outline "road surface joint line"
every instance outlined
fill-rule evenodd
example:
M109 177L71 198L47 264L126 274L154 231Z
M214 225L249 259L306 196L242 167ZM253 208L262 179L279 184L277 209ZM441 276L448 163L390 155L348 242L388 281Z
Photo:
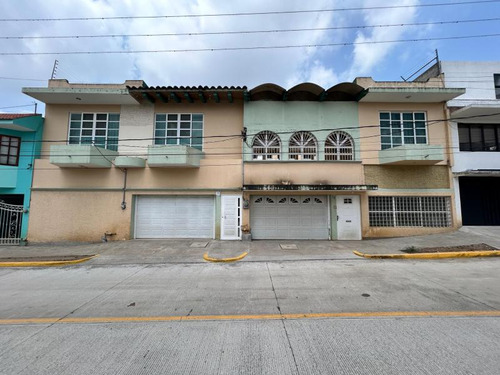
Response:
M0 267L42 267L57 266L61 266L77 264L85 262L97 257L100 254L95 254L95 255L84 257L78 259L65 261L60 260L44 261L30 261L8 262L4 262L0 261Z
M33 334L28 337L6 351L1 353L2 355L5 353L26 342L47 329L48 329L59 323L69 323L72 318L69 318L68 317L84 306L90 303L96 299L103 295L112 289L124 282L141 271L147 268L149 266L142 266L139 270L128 276L123 279L103 292L85 302L73 310L62 317L46 318L17 319L0 320L0 325L7 324L48 324L47 326ZM9 320L14 321L18 321L18 323L8 323ZM21 320L26 320L26 323L22 323ZM79 319L77 318L73 318L74 319Z
M355 254L355 255L369 259L434 259L457 258L488 257L500 256L500 250L471 251L453 252L422 253L408 254L372 254L362 253L356 250L352 252Z
M208 252L203 255L203 258L205 261L219 263L225 263L238 261L242 259L247 255L248 255L248 252L244 252L238 256L237 257L219 258L209 257Z
M413 318L426 317L430 318L445 317L500 317L500 310L478 310L476 311L434 311L366 312L324 313L299 313L277 314L241 315L218 315L164 316L142 316L135 317L131 316L115 317L68 317L69 314L61 318L54 317L50 318L32 318L0 319L0 325L35 324L62 324L108 323L155 322L198 321L231 321L254 320L290 320L313 319L356 318Z

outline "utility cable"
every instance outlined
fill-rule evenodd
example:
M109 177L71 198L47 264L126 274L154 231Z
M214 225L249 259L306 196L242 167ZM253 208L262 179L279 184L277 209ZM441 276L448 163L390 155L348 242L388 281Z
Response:
M380 6L341 8L316 9L275 11L254 12L222 13L192 14L168 15L122 16L81 17L53 18L1 18L0 22L43 22L66 21L79 21L102 20L119 20L142 19L157 19L180 18L215 17L257 16L272 15L282 15L314 13L339 12L350 11L382 10L393 9L403 9L420 8L458 6L462 5L479 4L490 4L500 2L500 0L477 0L475 1L449 2L445 3L433 3L423 4L401 5Z
M144 37L166 37L220 35L251 34L280 33L298 32L321 31L360 29L383 28L396 27L417 26L441 25L500 21L500 17L494 18L441 21L406 23L369 25L347 26L324 27L318 28L275 29L269 30L252 30L230 31L198 32L155 33L139 34L111 34L89 35L55 35L45 36L41 35L33 36L0 36L0 40L9 40L34 39L38 40L43 39L76 39L99 38L121 38Z
M341 42L333 43L311 44L286 45L264 46L234 47L199 48L185 49L144 50L119 50L97 51L64 51L58 52L54 51L48 52L0 52L0 56L29 56L52 55L91 55L114 54L137 54L160 53L206 52L234 51L247 50L263 50L280 49L303 48L335 47L338 46L348 46L370 44L385 44L396 43L419 42L445 40L454 40L473 39L499 37L500 33L495 33L491 34L469 35L459 36L437 37L406 39L393 40L375 41Z

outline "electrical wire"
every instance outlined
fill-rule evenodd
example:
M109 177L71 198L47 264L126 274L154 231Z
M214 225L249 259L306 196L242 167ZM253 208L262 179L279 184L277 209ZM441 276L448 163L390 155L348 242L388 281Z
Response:
M142 19L157 19L180 18L215 17L257 16L270 15L304 14L307 13L321 13L332 12L355 11L377 10L398 9L441 7L466 5L475 4L488 4L500 2L500 0L478 0L474 1L451 2L443 3L431 3L423 4L401 5L380 6L341 8L318 9L274 11L256 12L222 13L194 14L166 15L130 16L122 16L78 17L56 18L1 18L0 22L43 22L66 21L79 21L102 20L119 20Z
M193 32L142 34L111 34L89 35L56 35L44 36L40 35L34 36L0 36L0 40L13 40L34 39L38 40L43 39L76 39L99 38L116 38L165 37L219 35L252 34L279 33L299 32L320 31L342 30L355 29L385 28L394 27L420 26L454 24L488 22L499 21L500 17L496 18L442 21L388 24L345 26L310 28L285 29L263 30L252 30L230 31L200 32Z
M499 37L500 33L495 33L491 34L469 35L458 36L437 37L406 39L393 40L375 41L341 42L333 43L308 44L290 45L260 46L238 47L193 48L187 49L142 50L119 50L97 51L62 51L58 52L54 51L48 52L0 52L0 56L29 56L52 55L93 55L116 54L138 54L163 53L207 52L233 51L252 50L263 50L280 49L303 48L314 48L327 47L348 46L370 44L385 44L396 43L419 42L445 40L454 40L473 39Z

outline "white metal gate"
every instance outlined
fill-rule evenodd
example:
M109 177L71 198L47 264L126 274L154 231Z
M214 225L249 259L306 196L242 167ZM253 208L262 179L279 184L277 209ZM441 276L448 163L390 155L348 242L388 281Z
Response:
M22 219L23 211L23 205L13 205L0 202L0 245L16 245L20 244L21 228Z
M329 240L328 196L251 196L250 216L252 239L322 239Z

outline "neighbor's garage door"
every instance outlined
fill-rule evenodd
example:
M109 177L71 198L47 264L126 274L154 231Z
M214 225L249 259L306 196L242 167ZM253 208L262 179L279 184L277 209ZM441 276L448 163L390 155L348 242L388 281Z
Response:
M500 225L500 177L459 177L460 195L463 225L494 226Z
M167 197L149 196L137 196L135 226L135 238L213 238L214 230L214 198L209 196L171 196Z
M328 201L326 196L253 196L251 200L250 214L251 218L251 231L253 239L329 239Z

